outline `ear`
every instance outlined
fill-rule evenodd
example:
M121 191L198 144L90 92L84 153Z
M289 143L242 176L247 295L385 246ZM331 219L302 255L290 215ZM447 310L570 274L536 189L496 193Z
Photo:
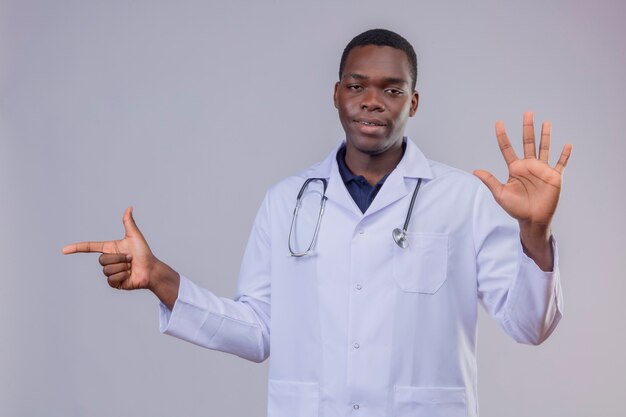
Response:
M334 105L337 110L338 106L338 90L340 85L340 81L337 81L334 86L333 99Z
M415 115L418 108L419 96L418 91L414 90L412 95L410 112L409 113L409 117L413 117Z

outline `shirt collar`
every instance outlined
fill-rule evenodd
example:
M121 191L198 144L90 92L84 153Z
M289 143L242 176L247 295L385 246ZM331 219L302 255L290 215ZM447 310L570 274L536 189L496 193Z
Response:
M345 185L351 182L366 181L363 176L354 174L348 167L345 161L346 151L345 141L339 148L336 156L338 167L339 172ZM382 186L386 179L389 175L389 173L381 178L375 186L378 187ZM402 148L402 152L404 156L407 146L406 141L403 141Z
M348 183L352 181L356 181L359 176L352 173L345 162L346 149L345 142L339 148L336 153L336 158L339 172L342 178L344 183Z

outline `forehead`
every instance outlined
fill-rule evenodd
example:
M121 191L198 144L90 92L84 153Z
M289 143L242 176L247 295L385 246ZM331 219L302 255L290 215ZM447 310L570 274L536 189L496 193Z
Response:
M351 50L346 59L342 76L343 77L351 73L363 75L373 78L377 77L394 78L400 78L410 82L411 77L409 60L405 53L401 50L388 46L366 45L356 47Z

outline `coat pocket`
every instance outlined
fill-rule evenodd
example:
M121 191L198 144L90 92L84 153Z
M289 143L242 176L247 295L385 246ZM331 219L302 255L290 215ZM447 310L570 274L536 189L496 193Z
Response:
M394 412L393 417L467 417L465 389L462 387L438 387L430 388L403 386L394 386Z
M268 383L268 417L317 417L319 404L319 387L317 382L303 382L287 381L270 379Z
M448 255L448 235L436 233L408 233L409 246L404 249L395 244L393 251L393 276L402 291L429 294L434 294L443 284L447 277Z

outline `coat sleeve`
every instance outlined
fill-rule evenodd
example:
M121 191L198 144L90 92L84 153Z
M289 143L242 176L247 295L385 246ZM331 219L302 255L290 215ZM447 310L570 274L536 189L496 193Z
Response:
M255 220L242 262L236 295L234 299L218 297L208 290L198 286L182 275L177 299L171 312L165 305L160 304L160 332L191 342L200 346L233 354L252 361L261 362L269 356L270 300L270 253L268 196L266 197Z
M554 330L562 316L562 299L556 242L551 237L554 256L553 272L544 272L523 251L519 234L519 227L517 221L509 216L495 201L489 191L482 184L477 191L473 216L473 230L477 264L478 296L487 311L513 339L521 343L538 345L543 342Z

